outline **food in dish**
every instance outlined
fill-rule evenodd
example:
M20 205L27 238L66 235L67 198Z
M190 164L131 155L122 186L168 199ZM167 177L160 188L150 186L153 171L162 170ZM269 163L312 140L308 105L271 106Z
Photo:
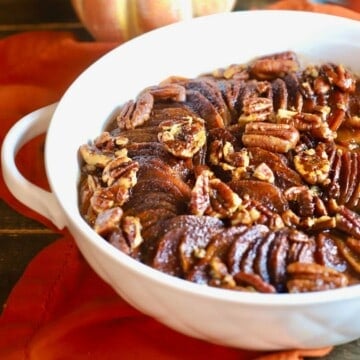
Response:
M245 64L233 64L193 78L174 76L141 91L136 98L125 103L103 133L88 143L80 146L81 176L79 187L79 209L84 218L95 231L114 246L139 261L168 274L201 284L235 290L271 293L322 291L360 283L360 161L359 148L360 108L358 76L340 64L326 63L301 66L296 52L288 51L259 57Z

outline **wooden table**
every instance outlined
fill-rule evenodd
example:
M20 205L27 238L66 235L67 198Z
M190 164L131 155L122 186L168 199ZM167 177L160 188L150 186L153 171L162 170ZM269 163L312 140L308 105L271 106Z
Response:
M57 239L58 235L39 223L23 216L9 207L4 201L0 199L0 307L0 313L9 293L22 274L27 265L39 251ZM82 40L92 40L91 36L83 27L76 16L70 4L70 0L0 0L0 38L23 31L38 30L68 30L73 32ZM360 360L360 340L336 348L330 355L321 359L328 360ZM265 3L266 1L255 0L249 1L239 0L236 8L240 10L257 3Z
M23 272L26 266L33 257L45 246L54 241L59 236L38 222L26 218L14 211L0 198L0 296L0 311L10 291ZM24 31L39 30L68 30L73 32L80 38L86 40L92 39L91 37L79 22L72 8L69 0L53 0L49 1L41 0L0 0L0 38Z

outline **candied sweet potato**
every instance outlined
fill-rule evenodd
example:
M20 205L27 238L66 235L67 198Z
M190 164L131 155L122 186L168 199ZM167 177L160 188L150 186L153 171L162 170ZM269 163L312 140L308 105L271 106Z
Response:
M84 218L103 238L128 255L160 271L194 282L227 289L268 293L321 291L360 283L360 82L356 75L342 65L326 63L301 67L295 52L288 51L263 56L244 64L232 64L191 79L175 76L142 90L136 98L123 104L107 129L89 144L81 145L79 151L82 161L79 188L79 209Z

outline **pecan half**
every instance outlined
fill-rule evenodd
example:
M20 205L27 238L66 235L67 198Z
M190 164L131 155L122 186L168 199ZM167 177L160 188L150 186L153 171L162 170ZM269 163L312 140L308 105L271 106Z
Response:
M109 162L107 166L104 168L103 177L103 181L109 185L105 187L98 186L93 192L90 199L90 204L95 213L100 213L113 207L117 206L121 206L128 200L131 189L136 184L137 180L136 174L139 168L138 163L131 160L123 162L121 157Z
M229 186L217 178L213 176L213 173L208 170L204 170L197 178L195 185L193 189L189 207L192 214L197 215L207 215L219 218L228 218L235 212L241 203L240 197L234 192L233 192Z
M208 151L209 153L209 161L212 165L216 165L221 167L225 171L230 171L232 175L232 178L237 179L242 177L246 172L250 162L250 157L248 152L246 148L243 148L238 151L235 151L232 143L228 141L215 140L210 143Z
M146 88L144 92L148 92L153 96L155 101L159 101L170 100L174 101L183 102L186 100L186 91L185 87L179 84L173 83L166 83L168 84L163 84Z
M316 247L315 254L316 262L320 264L334 269L340 272L345 272L348 266L346 261L343 256L342 256L338 246L336 245L336 241L333 237L329 232L322 232L316 236Z
M232 64L230 65L224 69L219 69L218 68L217 73L213 74L218 77L220 76L225 78L226 79L241 79L243 80L248 79L249 75L247 68L247 66L243 64Z
M330 64L323 64L320 70L324 73L330 84L332 84L336 86L345 92L353 92L355 89L356 79L345 69L343 65L339 64L340 65Z
M243 105L242 112L238 120L239 124L245 124L252 121L264 121L270 118L273 113L273 103L271 99L265 97L251 96L243 100Z
M259 58L250 66L250 70L253 76L259 79L273 79L279 77L283 77L286 73L294 72L298 70L299 66L296 55L292 52L284 52L276 54Z
M105 153L100 150L96 147L92 145L85 144L80 146L79 151L80 154L85 163L96 167L104 167L108 162L112 160L114 156L110 153Z
M338 251L341 255L346 261L347 263L351 268L353 270L357 273L360 274L360 257L358 252L353 250L353 249L347 240L342 239L336 236L333 236L334 240L335 243Z
M203 147L206 142L206 134L204 121L201 118L188 116L182 119L170 120L166 120L160 123L158 137L159 142L163 144L167 151L179 158L191 158Z
M129 245L131 250L138 248L143 241L143 239L141 233L142 226L141 225L139 218L131 216L124 216L121 222L121 227L124 235Z
M346 120L349 106L349 93L344 93L339 90L332 92L329 98L329 103L332 104L332 110L329 115L327 121L330 129L335 132L339 129Z
M307 132L313 136L317 139L322 140L333 140L335 136L334 132L330 129L328 124L325 120L330 112L330 108L326 106L317 109L317 113L313 113L301 112L291 110L283 109L279 109L276 115L276 122L288 124L293 126L301 132Z
M312 148L299 152L294 158L294 166L298 172L306 182L312 185L319 184L323 184L325 185L329 183L329 179L328 179L330 168L330 163L328 155L322 146L318 146L316 149Z
M259 147L274 152L281 153L285 153L295 148L300 138L298 130L293 126L286 124L278 124L262 122L254 122L246 124L245 131L242 137L242 141L246 147Z
M343 206L339 206L338 211L336 215L336 227L340 230L345 232L345 233L358 239L360 239L360 215L357 213Z
M100 183L97 177L89 174L85 177L84 177L80 183L79 191L79 195L80 211L85 217L89 223L93 223L94 220L90 203L92 197L96 189L100 188Z
M154 101L154 96L148 91L140 93L136 101L132 100L128 101L121 109L119 113L116 118L117 124L120 129L133 129L143 124L150 118L150 114L153 107Z
M99 214L94 225L94 230L101 235L109 238L109 242L113 244L114 246L128 254L132 254L134 250L138 248L143 241L141 234L141 225L138 218L130 216L123 216L123 210L119 207L116 207L106 210Z
M203 170L197 177L195 185L192 190L190 203L189 208L190 212L195 215L203 215L209 207L210 205L209 185L210 179L214 174L208 170Z
M279 214L271 210L266 206L260 202L253 199L242 199L242 203L231 217L230 219L233 226L240 225L245 225L250 226L256 224L260 224L268 226L271 230L275 231L280 229L284 227L284 222Z
M346 275L334 269L314 263L304 263L296 262L288 265L287 270L289 278L287 282L287 287L289 292L292 293L320 291L344 287L348 285L348 279Z
M237 284L237 285L244 286L249 286L253 288L258 292L265 293L275 293L276 291L275 287L268 283L263 280L258 274L241 272L241 271L237 273L233 276L233 277Z
M127 145L129 141L130 140L121 134L119 135L113 135L107 131L102 132L97 138L94 139L94 145L103 152L106 153L115 152L118 150L116 149L121 149L126 145Z
M109 188L102 188L100 187L94 191L90 199L90 205L92 210L97 214L99 214L114 207L116 205L115 196L114 192Z
M133 187L136 183L136 174L139 169L139 164L128 157L126 149L120 153L119 152L117 157L107 163L103 170L102 175L102 181L108 185L106 186L111 186L118 179L122 178L122 184L129 188Z
M106 234L110 233L118 228L122 217L123 213L122 209L119 207L112 207L114 208L107 209L99 213L97 217L94 225L94 229L99 235L106 236Z

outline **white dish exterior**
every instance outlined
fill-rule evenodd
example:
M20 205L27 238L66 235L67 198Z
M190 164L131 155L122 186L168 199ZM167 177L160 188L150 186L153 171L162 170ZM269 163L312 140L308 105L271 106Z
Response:
M261 55L293 49L307 63L330 61L343 64L360 73L360 23L332 16L301 12L285 11L247 11L214 15L168 26L146 34L118 47L95 63L78 78L64 95L53 114L47 133L45 159L48 179L53 193L45 195L52 198L49 208L42 210L45 215L59 225L68 226L79 248L93 269L125 299L136 308L174 329L188 335L221 345L262 350L271 350L295 348L312 348L345 343L360 337L360 323L352 320L360 317L360 286L356 286L324 292L301 294L267 294L245 293L202 286L169 276L142 264L122 253L97 235L82 218L78 209L77 187L79 172L77 152L80 145L97 136L118 106L137 95L144 87L156 84L167 77L173 75L193 77L205 72L234 63L243 63ZM18 190L16 184L11 187L20 199L25 190ZM11 178L10 170L3 166L4 178ZM39 114L30 116L35 123ZM52 108L46 112L51 117ZM28 200L24 201L37 210Z

